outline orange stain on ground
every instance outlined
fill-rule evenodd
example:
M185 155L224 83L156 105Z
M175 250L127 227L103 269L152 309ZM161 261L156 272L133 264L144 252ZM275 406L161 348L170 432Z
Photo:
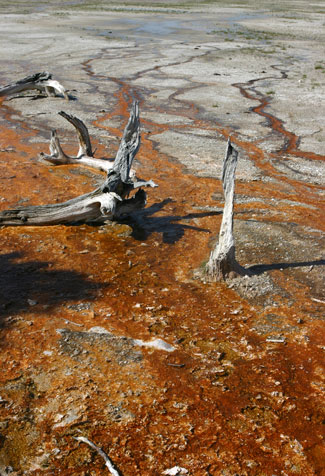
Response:
M87 447L76 442L71 436L85 435L107 452L123 475L161 475L162 471L179 464L195 476L228 474L257 475L281 474L310 476L324 473L322 438L324 415L320 386L324 331L318 319L305 319L306 314L320 316L320 302L310 300L308 285L280 270L271 271L277 286L273 298L279 304L269 312L277 314L276 319L260 304L242 297L224 283L206 283L192 275L209 256L210 244L219 230L221 214L198 211L195 205L216 206L212 194L221 192L221 185L216 180L191 176L157 150L148 135L144 133L139 155L141 177L156 180L160 188L148 192L148 206L141 220L97 227L91 225L19 228L9 227L0 229L2 270L1 285L1 310L3 371L0 378L3 425L0 452L4 464L29 474L55 474L70 475L103 474L103 461ZM76 167L47 167L36 162L36 154L48 146L28 142L36 133L21 121L18 129L13 129L12 111L0 101L2 118L0 136L3 209L11 207L24 197L36 204L67 199L90 190L84 175L72 174ZM280 181L279 187L257 182L238 184L236 191L260 198L263 208L270 214L256 217L262 222L289 222L321 228L317 187L292 180L278 173L257 145L245 142L232 135L234 143L246 151L257 167ZM135 347L122 338L112 350L105 335L86 332L95 327L101 327L118 336L147 340L161 338L175 347L174 353ZM128 85L120 80L114 108L93 124L121 137L121 130L101 124L116 116L127 120L131 97ZM255 330L260 319L288 328L285 343L266 341L276 332L267 327L264 334ZM285 205L267 206L269 198L288 199L288 191L280 191L283 183L291 185L290 200L300 198L299 204L288 209ZM259 202L244 205L242 219L261 209ZM300 156L295 138L291 135L287 152ZM274 129L285 133L281 123L270 117ZM217 125L217 131L228 137L230 130ZM164 131L168 125L154 124L155 130ZM266 102L254 109L262 115ZM300 203L314 205L307 213ZM194 118L194 127L205 125Z

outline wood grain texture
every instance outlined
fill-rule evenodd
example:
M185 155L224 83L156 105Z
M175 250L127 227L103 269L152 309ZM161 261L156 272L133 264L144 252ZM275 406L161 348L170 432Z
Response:
M234 148L228 139L225 157L223 162L222 179L223 188L225 199L222 222L219 234L219 241L210 255L210 258L206 267L207 274L213 279L217 281L224 280L232 273L239 275L246 275L250 273L236 261L235 254L235 245L233 233L233 215L234 201L235 179L235 175L238 159L238 153Z
M153 187L157 186L152 180L148 181L138 180L131 172L132 163L140 145L140 124L138 103L134 102L131 109L129 120L125 128L117 154L114 162L108 171L103 184L98 188L91 192L59 204L52 204L37 206L28 206L0 212L0 225L51 225L84 222L102 222L108 220L112 220L144 207L146 203L146 195L141 187ZM91 145L88 130L81 120L65 113L60 113L74 125L79 132L80 150L88 153L92 153ZM53 130L50 144L51 156L64 160L68 163L73 163L69 157L63 152L55 131ZM135 189L140 189L133 198L128 198L129 194ZM91 165L90 159L93 157L87 156L88 162L83 164ZM74 160L82 164L82 158Z

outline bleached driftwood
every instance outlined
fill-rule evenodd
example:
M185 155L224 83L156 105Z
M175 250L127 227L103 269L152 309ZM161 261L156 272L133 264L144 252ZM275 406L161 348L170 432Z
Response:
M146 195L142 187L154 187L158 186L152 181L142 181L130 176L132 164L140 144L140 127L138 103L134 101L130 114L113 166L108 172L104 183L98 188L91 192L63 203L40 206L28 206L0 212L0 225L50 225L81 222L99 222L117 219L123 214L127 214L144 207L146 203ZM132 191L139 189L132 199L127 198Z
M113 168L113 161L95 158L93 153L90 139L87 127L79 118L61 111L59 114L70 122L75 128L78 134L79 148L78 153L76 157L71 157L64 152L61 146L59 139L55 130L52 131L50 143L50 155L41 152L40 156L42 161L53 165L76 164L88 166L95 168L102 171L107 172Z
M248 275L249 271L244 268L236 261L235 254L235 246L233 232L233 215L234 199L235 175L238 157L238 153L233 147L229 139L228 142L225 157L223 162L222 181L225 199L222 221L219 236L219 240L215 248L211 253L206 267L206 271L209 277L217 281L226 279L232 273L235 275Z
M103 450L87 438L82 436L78 437L72 437L76 440L84 443L88 445L94 450L104 459L105 463L105 465L113 476L121 476L120 474L115 468L113 464L109 458Z
M28 90L37 90L41 92L45 92L49 96L55 96L56 94L63 95L66 100L69 100L68 94L63 86L57 81L52 79L52 74L48 72L43 72L41 73L37 73L26 77L12 84L7 85L0 89L0 96L6 96L22 92Z

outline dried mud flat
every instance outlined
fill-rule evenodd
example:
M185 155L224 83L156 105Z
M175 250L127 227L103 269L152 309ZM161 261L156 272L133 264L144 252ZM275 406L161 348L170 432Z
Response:
M178 465L191 476L218 475L325 475L324 420L324 154L325 12L323 2L290 1L272 7L264 2L226 3L128 3L108 7L102 2L23 2L7 5L0 1L0 86L35 72L48 70L68 89L72 99L38 97L31 93L1 99L0 118L1 210L20 204L41 204L62 201L93 189L102 177L91 170L75 166L49 167L37 161L38 152L47 151L51 128L56 128L68 152L75 149L75 134L56 113L61 110L77 115L86 123L97 146L96 156L114 157L132 100L139 99L142 119L142 143L136 166L141 178L153 178L160 187L150 192L147 209L122 223L101 226L7 227L0 230L2 272L0 291L2 373L0 379L0 475L108 475L101 456L73 437L84 436L105 450L122 475L159 475ZM235 230L238 262L252 270L254 276L217 284L203 281L202 270L219 231L223 201L220 176L225 144L229 135L240 154L236 185Z

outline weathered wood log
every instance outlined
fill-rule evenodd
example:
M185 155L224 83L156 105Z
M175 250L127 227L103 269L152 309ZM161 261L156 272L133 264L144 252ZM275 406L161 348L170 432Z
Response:
M206 272L210 278L217 281L223 280L233 275L249 275L250 273L236 261L235 254L235 246L233 232L233 215L234 199L235 175L238 158L238 153L233 147L229 139L228 142L225 157L223 162L222 181L225 200L223 215L219 236L219 240L215 248L211 253L206 268Z
M56 131L54 129L51 134L50 147L50 155L44 153L40 153L40 158L42 162L50 163L52 165L78 164L92 167L101 171L107 172L113 168L113 161L106 159L99 159L94 157L88 130L82 120L74 116L61 111L59 114L71 123L75 128L77 132L79 144L79 149L76 157L71 157L64 152L62 148Z
M16 82L0 88L0 97L14 94L29 90L37 90L41 92L45 92L49 96L55 96L56 94L63 95L66 100L69 100L68 94L63 86L57 81L52 79L52 74L47 72L43 72L41 73L37 73L26 77Z
M103 193L99 188L94 191L78 197L60 204L53 204L41 206L31 206L21 207L11 210L6 210L0 213L0 225L12 226L17 225L35 225L50 225L85 222L94 222L98 223L110 220L115 220L126 214L142 208L146 205L146 193L141 189L137 192L133 198L122 200L120 196L113 192Z
M67 223L88 222L100 222L117 219L123 215L144 207L146 203L146 195L142 187L154 187L158 186L152 181L142 181L130 176L132 164L140 143L140 125L138 103L133 102L129 120L124 132L113 166L109 171L103 185L91 192L60 204L54 204L39 206L28 206L0 212L0 225L51 225ZM127 198L130 192L140 188L133 198Z

